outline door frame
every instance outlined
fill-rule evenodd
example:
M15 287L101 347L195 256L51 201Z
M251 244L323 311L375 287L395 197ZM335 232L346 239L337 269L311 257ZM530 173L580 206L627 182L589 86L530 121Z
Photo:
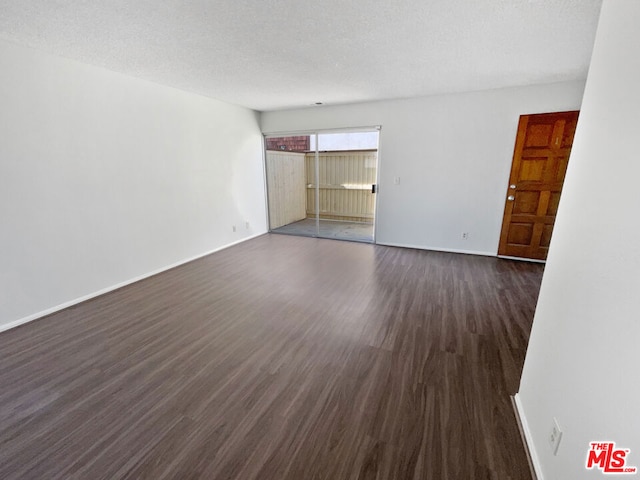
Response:
M379 187L380 183L381 147L381 137L382 125L374 125L372 126L341 127L320 129L266 132L262 132L263 175L264 179L265 196L266 206L265 210L268 232L272 232L269 210L269 199L267 155L267 137L274 137L303 136L316 136L315 160L316 178L318 178L319 160L319 148L318 135L324 134L357 133L378 132L378 142L376 160L376 189L374 203L373 234L372 244L376 244L377 232L377 222L380 193ZM316 181L316 234L313 238L325 238L318 235L319 211L319 182Z

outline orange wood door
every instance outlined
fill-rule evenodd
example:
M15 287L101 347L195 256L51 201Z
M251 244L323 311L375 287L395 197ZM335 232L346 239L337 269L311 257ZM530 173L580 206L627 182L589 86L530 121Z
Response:
M578 111L545 114L525 115L520 117L510 178L508 187L498 254L508 256L542 260L546 259L573 140L579 113Z

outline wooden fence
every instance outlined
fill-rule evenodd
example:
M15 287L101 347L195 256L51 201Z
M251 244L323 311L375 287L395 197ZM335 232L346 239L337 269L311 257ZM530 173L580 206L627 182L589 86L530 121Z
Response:
M271 230L306 218L306 196L305 173L305 154L282 151L270 151L266 151L266 161L269 217Z
M336 151L332 152L320 152L319 157L319 202L321 218L366 222L372 222L374 217L375 197L371 190L376 181L377 151ZM307 216L313 217L315 213L315 153L308 153L305 158L306 168L307 193L306 208Z
M319 153L319 205L321 218L363 222L372 222L374 217L375 197L371 190L376 181L377 151L343 151L323 152ZM272 229L300 220L306 217L315 218L316 210L315 152L304 154L283 151L266 151L270 225Z

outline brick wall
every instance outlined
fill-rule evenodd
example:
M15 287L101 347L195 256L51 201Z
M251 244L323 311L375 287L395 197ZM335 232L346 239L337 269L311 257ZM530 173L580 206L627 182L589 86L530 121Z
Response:
M267 150L289 151L296 152L307 152L310 148L310 136L291 136L289 137L272 137L266 139Z

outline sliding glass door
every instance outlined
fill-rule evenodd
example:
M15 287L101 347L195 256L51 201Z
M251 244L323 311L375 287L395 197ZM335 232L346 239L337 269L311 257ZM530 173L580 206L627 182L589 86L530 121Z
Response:
M378 129L321 132L266 137L266 164L270 230L275 233L311 236L372 243L374 239L376 185L378 156Z

